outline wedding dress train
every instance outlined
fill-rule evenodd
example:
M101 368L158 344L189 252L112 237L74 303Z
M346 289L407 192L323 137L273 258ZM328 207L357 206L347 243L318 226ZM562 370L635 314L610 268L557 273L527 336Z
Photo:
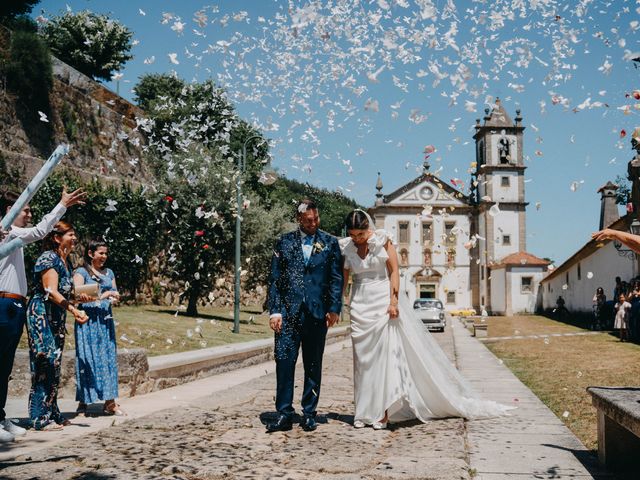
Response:
M454 417L474 418L498 416L513 408L479 398L448 359L435 340L415 314L407 296L401 293L399 297L399 316L392 320L387 312L390 302L390 282L386 264L388 256L385 246L388 236L384 230L375 230L368 241L369 252L363 260L358 254L356 246L350 238L340 240L346 268L354 274L350 303L354 369L355 419L370 424L382 419L388 410L389 421L403 421L417 418L423 422L433 418Z

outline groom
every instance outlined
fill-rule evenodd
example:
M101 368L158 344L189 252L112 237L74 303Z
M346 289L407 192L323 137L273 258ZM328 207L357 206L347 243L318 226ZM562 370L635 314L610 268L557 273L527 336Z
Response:
M341 296L343 283L340 248L336 238L318 229L320 221L317 205L311 200L305 199L299 204L297 218L299 228L281 236L277 242L272 258L268 302L270 314L270 326L275 332L275 355L277 380L276 407L279 417L272 423L267 424L267 432L286 431L292 428L295 365L301 345L304 367L304 386L301 403L303 412L301 427L306 431L314 431L317 427L315 419L320 391L323 354L327 329L338 322L341 305Z

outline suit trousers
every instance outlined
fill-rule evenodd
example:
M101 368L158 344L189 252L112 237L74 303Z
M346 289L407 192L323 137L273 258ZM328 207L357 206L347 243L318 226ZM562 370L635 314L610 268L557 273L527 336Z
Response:
M21 337L26 318L26 306L21 301L8 298L0 298L0 421L4 420L6 416L4 408L6 404L8 388L8 384L13 366L15 353Z
M275 334L275 353L277 385L276 396L276 409L279 413L291 418L295 411L292 405L294 392L295 368L301 346L302 354L304 370L304 383L301 404L304 416L315 417L320 393L322 369L322 361L327 331L326 320L314 318L303 305L297 314L283 318L283 327L280 333Z

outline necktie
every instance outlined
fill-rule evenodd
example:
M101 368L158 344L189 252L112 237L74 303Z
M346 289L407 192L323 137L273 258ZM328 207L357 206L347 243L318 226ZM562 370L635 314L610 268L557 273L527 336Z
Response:
M303 246L302 246L305 265L307 265L311 256L312 251L313 247L313 236L309 235L308 235L304 238L303 242Z

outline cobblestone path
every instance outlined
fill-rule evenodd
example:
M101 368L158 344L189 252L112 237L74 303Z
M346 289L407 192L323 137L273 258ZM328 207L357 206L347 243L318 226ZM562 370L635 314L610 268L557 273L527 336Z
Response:
M441 479L470 479L465 444L464 422L459 419L438 420L424 424L413 422L394 425L388 431L374 431L370 428L353 429L352 357L350 347L325 357L323 385L319 409L320 425L316 432L306 433L296 425L292 431L267 435L263 424L274 415L273 407L275 378L272 374L212 396L197 399L189 407L163 411L103 430L98 433L73 439L56 446L0 464L0 479L96 479L247 479L278 478L311 480L320 479L401 479L418 478ZM435 334L449 355L453 356L453 343L449 327L444 334ZM296 399L299 403L302 368L298 368Z

